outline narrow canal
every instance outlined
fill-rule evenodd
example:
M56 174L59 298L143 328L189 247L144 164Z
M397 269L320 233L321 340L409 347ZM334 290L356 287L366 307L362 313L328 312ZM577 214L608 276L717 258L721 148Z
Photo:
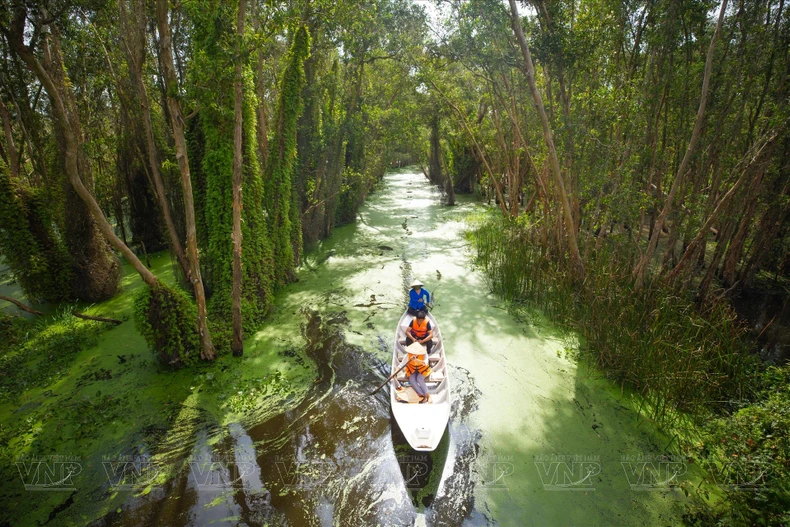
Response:
M282 410L263 412L245 422L193 426L167 432L169 449L156 455L176 466L175 476L143 492L129 492L122 505L96 523L106 525L356 525L500 525L504 526L639 525L678 525L683 494L671 487L684 477L685 466L661 455L668 441L643 420L610 385L572 359L576 342L537 317L517 321L488 290L482 276L471 268L469 250L463 234L468 216L482 211L482 205L465 199L456 207L442 207L439 194L418 171L391 171L362 209L356 224L339 228L308 256L297 282L279 294L272 324L247 340L277 344L299 360L310 358L315 364L311 387L283 401ZM407 284L417 277L436 297L435 315L442 327L450 367L453 408L450 423L438 450L430 454L411 452L392 421L386 388L373 397L367 395L387 374L394 329L406 302ZM193 407L201 406L198 386Z

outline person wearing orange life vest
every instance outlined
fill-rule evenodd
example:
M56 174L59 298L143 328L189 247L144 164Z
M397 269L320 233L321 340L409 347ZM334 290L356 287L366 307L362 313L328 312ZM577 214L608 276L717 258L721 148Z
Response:
M406 348L407 355L403 360L408 362L405 367L406 374L408 377L410 385L420 397L420 404L430 402L430 397L427 386L424 379L431 374L432 370L425 359L426 351L422 345L417 343L413 343ZM400 368L403 364L403 362L397 367Z
M417 342L425 346L428 354L431 353L433 333L430 322L427 319L425 311L418 311L416 316L409 325L406 331L406 344L408 345L414 342Z

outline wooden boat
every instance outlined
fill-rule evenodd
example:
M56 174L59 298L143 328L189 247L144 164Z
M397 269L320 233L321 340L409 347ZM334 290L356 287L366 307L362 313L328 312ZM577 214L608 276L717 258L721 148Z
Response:
M393 415L410 446L416 451L431 451L435 450L443 435L449 420L451 403L448 371L443 343L439 326L432 314L428 312L427 316L433 331L433 347L428 359L432 372L425 380L430 394L430 402L418 405L419 397L410 385L404 368L390 383L390 396ZM414 317L406 312L401 318L396 329L394 342L391 375L398 369L406 355L406 331Z

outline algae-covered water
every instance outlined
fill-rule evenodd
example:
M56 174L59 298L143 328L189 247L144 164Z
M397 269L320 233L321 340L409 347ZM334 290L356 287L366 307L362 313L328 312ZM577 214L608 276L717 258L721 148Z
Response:
M662 454L669 441L643 420L618 391L573 360L576 342L535 315L516 319L488 289L482 276L472 269L464 233L466 217L484 208L468 198L455 207L442 207L439 194L418 171L391 171L360 211L357 223L336 229L330 237L308 253L298 281L280 292L268 326L246 339L244 358L222 357L216 362L173 373L158 367L130 319L132 295L140 280L127 268L123 294L90 310L127 321L102 333L98 344L77 354L53 384L27 391L20 400L0 404L0 423L10 438L3 457L14 465L2 482L2 521L10 525L354 525L672 525L680 523L683 495L676 487L687 476L684 462ZM386 377L395 327L405 305L408 283L417 277L435 296L434 313L442 327L450 370L453 408L450 424L437 451L429 454L412 452L391 419L387 390L367 396ZM153 262L160 274L172 266L166 255Z

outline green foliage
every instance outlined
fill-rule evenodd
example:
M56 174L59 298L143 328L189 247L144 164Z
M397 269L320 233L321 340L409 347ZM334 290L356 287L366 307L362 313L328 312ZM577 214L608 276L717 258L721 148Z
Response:
M234 115L234 56L233 40L235 13L226 5L192 3L189 8L195 27L193 38L194 58L191 71L201 109L199 121L191 124L189 135L191 161L194 168L196 219L201 255L201 265L210 294L209 309L212 318L219 324L229 323L231 316L232 262L232 184L234 145L233 133ZM245 330L252 331L262 320L271 304L272 284L272 251L263 211L263 185L256 147L256 98L249 66L244 65L243 135L242 284L242 307Z
M684 519L690 525L787 525L790 501L790 367L771 367L758 379L753 373L759 369L758 359L750 353L743 329L726 302L715 303L701 312L693 302L657 280L635 294L630 272L635 258L622 241L604 244L587 259L587 277L581 289L567 274L567 262L556 260L535 235L538 231L526 215L512 221L493 215L480 220L468 234L476 251L476 263L485 270L493 290L510 301L540 308L553 320L579 332L587 342L585 350L609 377L637 392L647 414L670 428L683 428L685 414L699 418L698 442L681 446L707 472L710 482L723 492L727 500L716 505L699 498Z
M705 427L706 438L695 445L694 456L697 462L707 469L713 480L727 495L728 508L714 508L701 501L691 518L694 523L724 525L787 525L790 520L790 388L790 366L772 367L764 374L765 386L755 403L744 407L727 416L710 420Z
M72 295L71 281L72 277L70 259L64 245L55 232L51 218L47 212L47 206L40 193L35 189L29 189L12 180L5 164L0 160L0 250L27 297L34 302L56 302L70 299Z
M338 63L335 50L326 50L314 49L304 64L306 80L302 94L304 109L298 121L297 138L298 157L293 176L297 209L308 211L301 223L305 242L309 243L320 239L324 231L323 210L327 188L327 154L333 147L330 143L336 143L338 114L330 93L336 88L337 80ZM313 44L314 48L321 46L321 33L318 33Z
M258 102L255 96L250 75L245 77L245 93L250 95L244 99L243 113L244 124L243 133L243 179L242 242L243 277L242 292L242 310L245 315L245 331L251 332L262 319L272 302L274 280L273 275L273 251L271 239L267 230L267 225L263 205L264 182L257 152L256 123L255 109Z
M635 294L631 276L634 254L627 251L627 245L606 245L588 258L586 279L583 288L576 285L567 269L567 262L557 261L541 242L538 229L531 225L528 216L522 215L517 221L493 216L484 220L471 231L471 238L476 251L476 264L483 268L494 291L510 301L540 308L554 321L578 331L587 342L587 351L608 376L639 393L650 416L667 424L674 423L679 411L695 414L706 414L711 402L741 399L749 393L756 358L749 354L742 328L731 309L724 304L718 304L703 312L698 311L692 301L656 282Z
M369 190L368 179L363 174L347 167L343 174L343 182L341 186L336 213L336 224L341 225L351 223L355 221L358 208Z
M143 336L151 349L156 352L161 363L177 368L195 363L199 355L199 338L197 332L197 313L194 301L182 290L168 286L160 282L155 289L142 287L134 299L134 311L135 325Z
M290 49L285 59L285 67L282 77L275 121L278 125L271 142L269 162L266 171L266 183L265 202L269 217L269 226L271 238L273 242L274 276L276 284L281 285L292 280L296 261L295 257L301 249L301 208L294 206L295 198L292 180L297 152L296 143L297 123L303 108L302 92L305 82L304 62L310 54L310 35L306 26L302 25L296 29Z
M35 387L47 386L68 373L73 358L82 350L96 344L99 334L110 326L98 322L82 320L72 315L69 309L65 309L52 319L43 319L30 321L3 315L0 319L0 401L13 400L23 392Z
M197 239L198 246L204 254L208 244L208 229L206 223L206 175L203 169L202 161L205 148L205 140L199 114L189 121L186 136L188 155L190 162L190 173L193 192L195 219ZM210 266L210 259L203 257L201 261L201 272L208 295L211 291Z

